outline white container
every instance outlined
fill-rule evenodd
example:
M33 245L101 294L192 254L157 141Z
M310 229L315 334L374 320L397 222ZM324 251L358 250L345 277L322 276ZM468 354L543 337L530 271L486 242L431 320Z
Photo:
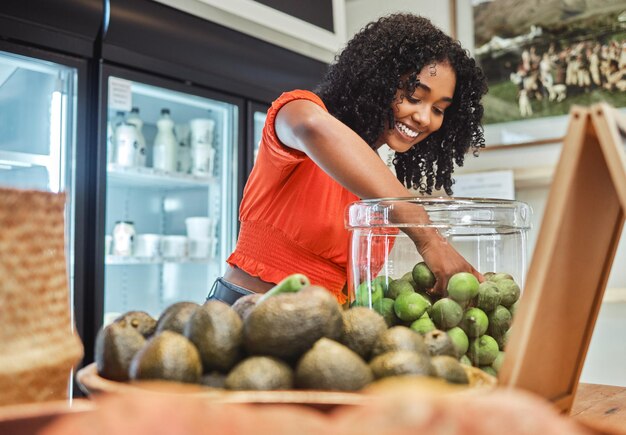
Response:
M160 248L161 236L157 234L140 234L136 236L136 241L135 245L134 254L136 257L151 258L158 257L160 252Z
M188 124L179 124L175 126L175 134L179 145L177 155L177 171L183 173L190 173L192 165L190 143L190 129Z
M114 163L121 166L130 167L135 166L136 154L138 148L137 135L137 131L134 125L123 123L118 126L115 130L115 153Z
M185 219L185 222L187 230L187 236L192 239L199 239L208 238L213 236L212 231L212 219L208 217L190 217Z
M191 120L189 124L190 125L191 139L191 146L208 146L212 148L213 144L215 121L211 119L205 118L197 118Z
M177 168L177 156L178 144L174 132L174 123L170 116L169 109L162 109L160 118L157 122L157 133L154 140L153 157L153 164L154 168L166 171L175 172Z
M213 175L213 165L215 154L215 150L209 146L199 145L191 146L192 172L194 175L207 177Z
M137 145L137 149L135 153L135 166L144 167L146 166L147 156L147 151L145 138L142 131L143 122L139 116L139 110L137 107L133 107L130 114L127 119L126 123L132 125L136 127Z
M117 221L114 227L113 234L113 255L120 256L128 256L132 255L135 235L135 230L133 222L129 221Z
M186 256L187 252L187 237L183 236L175 235L169 235L167 236L162 236L160 245L162 257L167 258L182 258Z
M188 254L190 258L207 258L211 255L212 251L212 246L213 238L200 238L196 239L190 238L188 241Z

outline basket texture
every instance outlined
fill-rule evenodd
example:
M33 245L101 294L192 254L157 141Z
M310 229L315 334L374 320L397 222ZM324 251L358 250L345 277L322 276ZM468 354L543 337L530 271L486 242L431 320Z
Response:
M73 331L70 314L70 301L65 254L64 223L65 195L45 192L8 189L0 189L0 405L66 399L72 367L82 358L83 348L79 338Z

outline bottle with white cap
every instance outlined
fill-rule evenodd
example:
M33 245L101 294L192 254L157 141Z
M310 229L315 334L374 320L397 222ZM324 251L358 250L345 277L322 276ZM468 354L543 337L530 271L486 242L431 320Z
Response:
M133 107L127 119L127 123L135 126L136 130L137 142L137 149L135 155L135 166L146 166L146 160L147 154L146 143L145 138L142 131L143 122L139 116L139 107Z
M154 168L172 172L176 171L177 167L177 150L178 144L174 132L174 123L170 115L169 109L165 108L161 110L161 116L157 122L157 133L154 141L153 154L154 159L153 164Z

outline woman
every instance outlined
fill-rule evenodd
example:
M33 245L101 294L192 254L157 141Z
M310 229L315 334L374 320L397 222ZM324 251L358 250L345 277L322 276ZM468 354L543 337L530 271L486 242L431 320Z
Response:
M348 236L343 220L345 207L358 199L413 196L405 185L429 195L435 187L451 194L453 164L462 165L467 151L485 146L480 122L483 112L480 100L486 89L484 75L460 45L424 18L408 14L395 14L371 23L354 36L329 69L315 93L298 90L281 94L268 111L256 163L246 185L240 211L241 230L236 248L227 261L229 266L223 278L216 281L211 296L232 304L239 296L253 292L265 292L289 274L303 273L315 284L323 285L344 303ZM409 235L438 280L434 291L443 292L448 279L455 272L466 271L481 276L434 230L413 231ZM386 143L395 153L396 178L374 150ZM429 220L425 212L420 208L424 221Z

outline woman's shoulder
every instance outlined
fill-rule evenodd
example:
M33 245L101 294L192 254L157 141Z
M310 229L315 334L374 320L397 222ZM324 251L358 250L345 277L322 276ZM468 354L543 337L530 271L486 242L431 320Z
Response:
M312 102L327 110L325 105L319 96L313 92L308 90L297 89L282 93L273 103L270 110L277 112L281 108L288 103L295 100L307 100Z

